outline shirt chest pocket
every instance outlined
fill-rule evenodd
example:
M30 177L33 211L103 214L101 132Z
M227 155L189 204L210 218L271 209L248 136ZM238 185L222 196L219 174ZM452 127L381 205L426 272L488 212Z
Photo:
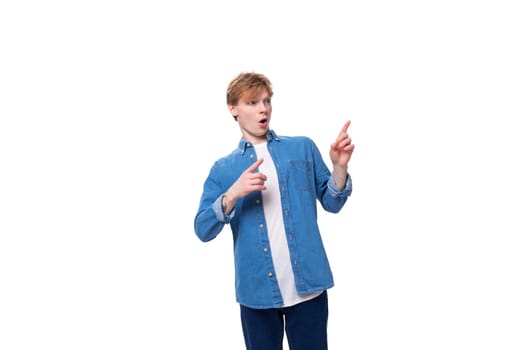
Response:
M303 191L312 192L312 162L305 160L289 160L288 163L290 179L291 179L293 188L298 191Z

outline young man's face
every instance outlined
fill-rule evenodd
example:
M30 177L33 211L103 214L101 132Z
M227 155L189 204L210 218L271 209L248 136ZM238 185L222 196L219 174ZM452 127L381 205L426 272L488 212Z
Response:
M233 106L232 105L228 106L233 116L237 116L237 122L238 122L244 139L255 144L267 141L266 140L266 135L269 130L269 124L271 117L272 108L271 103L271 98L268 92L264 90L253 98L242 98L237 105Z

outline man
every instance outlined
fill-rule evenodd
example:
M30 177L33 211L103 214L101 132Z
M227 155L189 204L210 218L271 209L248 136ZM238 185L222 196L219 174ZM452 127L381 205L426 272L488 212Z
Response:
M269 127L272 113L271 99L273 94L271 83L265 75L254 73L241 73L230 82L227 91L227 107L240 128L242 138L234 151L214 163L205 182L197 214L194 221L195 232L202 241L210 241L220 233L226 224L230 224L234 243L235 281L236 298L240 306L242 328L247 349L281 349L285 332L291 349L298 350L314 349L318 350L327 349L328 300L326 290L333 286L333 278L317 223L317 200L326 211L335 213L341 210L352 190L352 184L347 165L355 148L347 132L350 120L344 124L329 152L334 169L330 172L314 142L306 137L291 137L278 135Z

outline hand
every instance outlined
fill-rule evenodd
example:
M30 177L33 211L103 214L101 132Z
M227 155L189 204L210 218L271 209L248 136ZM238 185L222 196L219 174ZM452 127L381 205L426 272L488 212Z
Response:
M334 168L347 168L350 159L353 153L355 147L352 141L347 132L347 130L350 125L351 121L346 121L337 138L334 143L331 144L330 151L330 157L332 161Z
M267 178L265 174L255 171L260 165L263 162L263 158L259 159L242 173L238 179L230 188L225 195L229 198L235 200L243 197L254 191L267 190L264 184Z

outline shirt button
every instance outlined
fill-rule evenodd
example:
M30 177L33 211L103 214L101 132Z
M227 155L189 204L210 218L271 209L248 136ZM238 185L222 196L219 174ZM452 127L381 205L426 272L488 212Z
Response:
M260 224L259 227L262 228L265 226L262 224Z
M252 154L250 154L250 158L253 158L255 156Z
M268 252L268 248L266 246L263 250L264 253L267 253Z
M272 272L269 272L268 275L268 277L272 277L273 276Z
M260 200L258 198L256 201L256 204L260 204Z

